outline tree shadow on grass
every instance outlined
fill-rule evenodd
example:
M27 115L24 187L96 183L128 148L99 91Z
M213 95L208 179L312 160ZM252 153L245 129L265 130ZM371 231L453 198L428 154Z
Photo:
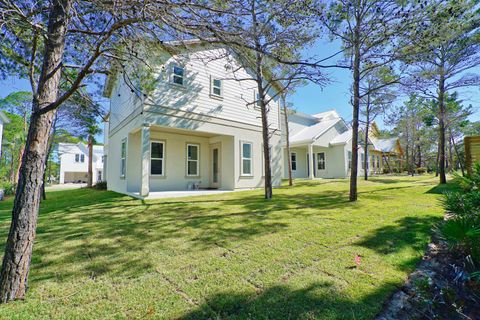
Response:
M243 194L232 194L223 199L192 198L184 201L149 201L145 202L112 192L82 189L50 193L48 199L42 203L32 264L31 281L52 279L64 281L72 277L87 276L93 278L106 274L113 276L136 276L156 270L149 255L150 251L179 253L186 252L199 252L220 247L229 248L254 237L281 232L302 215L328 216L331 209L352 207L343 191L322 191L321 196L316 191L279 193L270 201L264 200L262 196L247 192ZM6 239L11 215L11 204L2 204L0 223L0 239ZM306 209L316 209L307 213ZM174 247L178 243L181 249Z
M329 281L311 283L302 289L293 289L285 285L276 285L255 294L244 294L224 292L206 298L206 302L194 308L193 310L179 318L183 320L204 319L372 319L379 311L383 301L396 288L394 284L384 284L372 293L363 295L361 299L355 300L342 293Z
M444 184L440 184L433 187L426 192L426 193L431 194L443 194L446 192L461 191L461 189L459 185L451 182L451 183Z
M437 216L423 216L421 217L405 217L397 221L395 225L390 225L384 226L375 230L370 234L364 237L359 241L356 244L375 251L383 255L389 255L398 253L406 248L412 248L419 252L419 256L423 254L431 234L433 226L443 219ZM400 270L411 270L419 259L415 258L399 266Z

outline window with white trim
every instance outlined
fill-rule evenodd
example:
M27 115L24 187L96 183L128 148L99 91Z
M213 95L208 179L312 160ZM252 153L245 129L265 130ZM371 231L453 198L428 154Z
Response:
M248 142L242 142L241 145L241 175L244 176L250 176L253 174L252 161L252 152L253 147L252 143Z
M153 175L160 176L164 176L165 170L164 171L165 165L165 143L162 141L151 141L150 166L150 174Z
M85 156L86 155L82 154L80 156L80 162L83 163L85 162Z
M75 161L76 163L80 162L80 154L75 154Z
M317 153L317 170L325 170L325 153L321 152L322 153Z
M125 177L126 175L126 154L127 142L125 138L121 143L121 158L120 171L120 175L121 177Z
M292 152L291 155L291 165L292 171L296 171L297 169L297 154L294 152Z
M199 145L197 144L187 144L187 176L198 176L199 174Z
M173 65L172 75L172 79L171 80L174 84L183 86L184 84L185 69L182 67L177 65Z
M211 77L211 94L214 96L220 97L223 96L223 82L221 79L213 77Z
M254 98L255 100L254 105L254 109L259 110L261 110L260 97L260 95L257 90L254 90Z

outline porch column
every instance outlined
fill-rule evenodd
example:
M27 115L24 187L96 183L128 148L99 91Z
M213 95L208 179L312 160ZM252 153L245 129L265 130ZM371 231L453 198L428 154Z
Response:
M150 165L150 125L144 124L141 130L141 181L140 196L149 196L149 187Z
M308 147L309 153L309 159L308 163L309 167L309 179L314 179L314 162L313 149L313 145L311 144L310 143Z

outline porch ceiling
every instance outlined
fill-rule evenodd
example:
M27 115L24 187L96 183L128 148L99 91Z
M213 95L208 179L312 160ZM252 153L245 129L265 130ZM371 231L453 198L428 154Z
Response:
M175 128L165 127L154 125L153 124L150 128L151 132L162 132L178 134L190 136L206 137L208 138L212 137L219 136L219 134L192 130L188 130Z

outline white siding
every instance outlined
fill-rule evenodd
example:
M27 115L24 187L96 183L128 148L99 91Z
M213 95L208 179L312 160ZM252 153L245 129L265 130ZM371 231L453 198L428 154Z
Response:
M259 126L261 125L260 112L254 105L256 87L256 83L252 80L238 81L252 78L245 69L241 68L237 71L231 56L226 56L224 49L208 50L193 52L186 56L169 58L164 67L159 69L157 89L152 96L152 104L208 116ZM184 87L172 84L170 79L172 70L174 64L185 66L185 76ZM279 124L279 96L270 103L269 124L272 129L277 129ZM219 98L210 96L211 77L222 79L223 87L223 97ZM218 58L212 60L212 56Z

